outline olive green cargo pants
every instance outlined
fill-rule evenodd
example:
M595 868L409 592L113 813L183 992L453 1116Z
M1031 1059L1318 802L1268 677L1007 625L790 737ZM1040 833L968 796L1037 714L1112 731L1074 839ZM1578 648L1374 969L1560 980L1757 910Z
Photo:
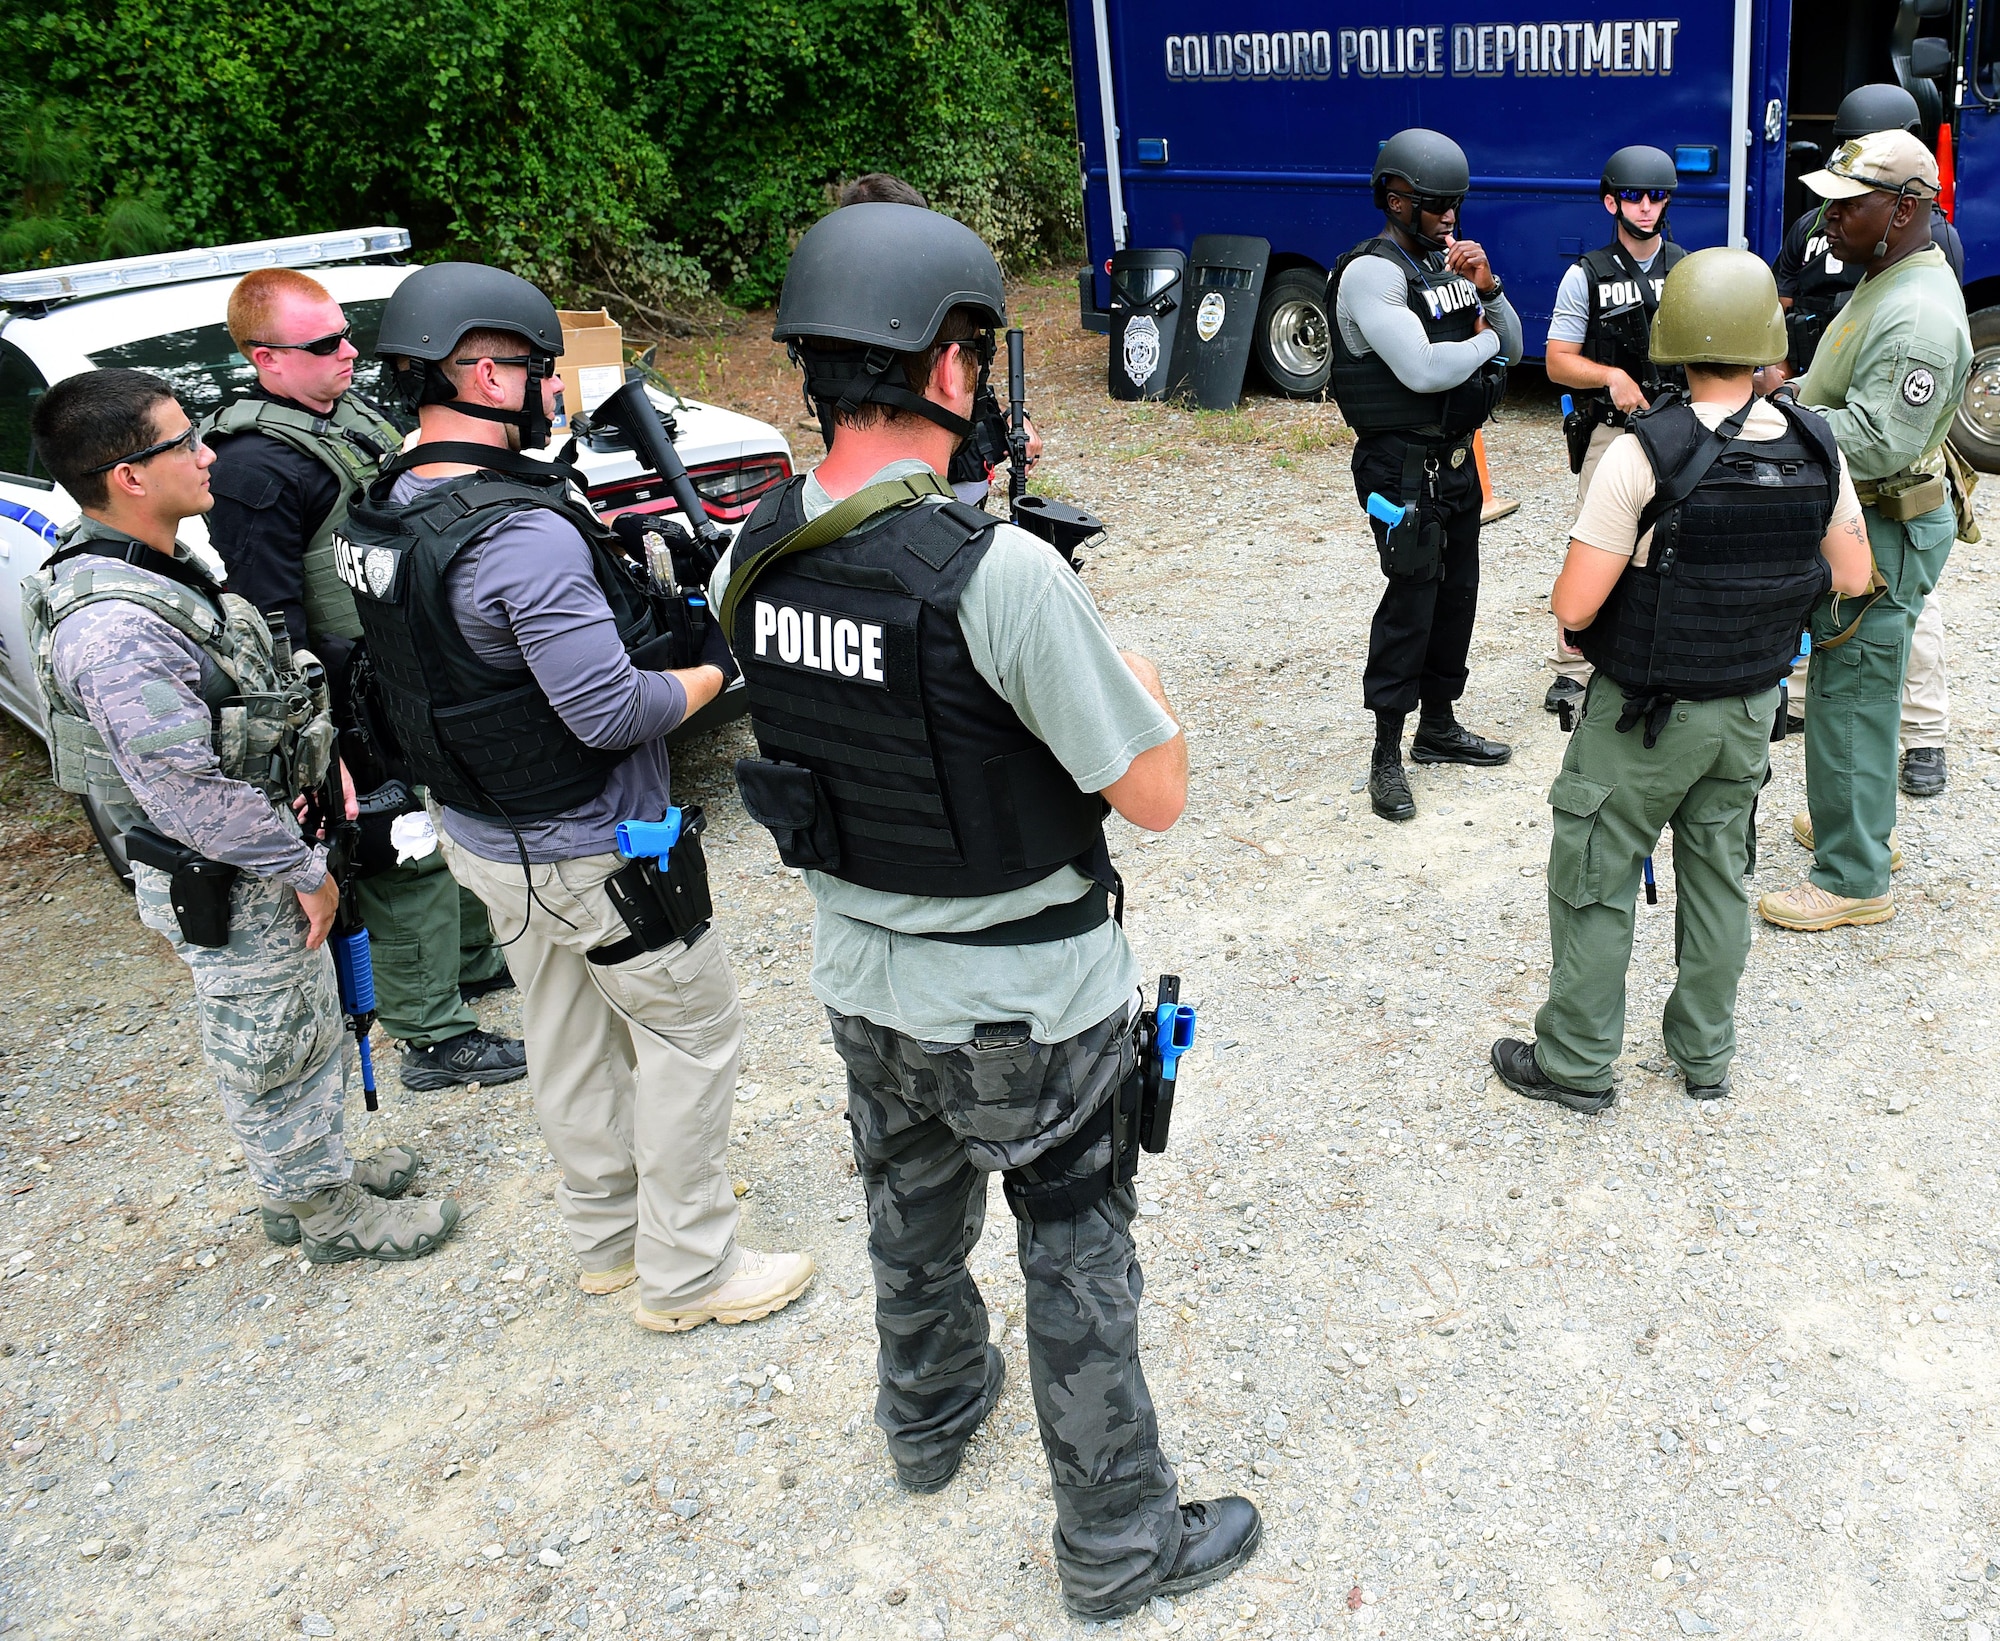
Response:
M1890 889L1889 835L1896 822L1901 696L1916 622L1925 600L1941 576L1955 536L1956 514L1950 503L1901 524L1882 518L1874 507L1864 509L1871 550L1888 589L1870 605L1865 597L1826 601L1813 616L1805 754L1808 802L1814 826L1816 860L1810 880L1831 894L1861 899L1886 894ZM1868 607L1852 637L1835 648L1824 647L1850 624L1864 603Z
M478 1017L460 995L460 983L489 979L505 969L505 958L495 944L484 905L451 877L441 849L418 861L400 864L355 880L356 902L369 933L378 1016L386 1034L421 1049L459 1036L478 1026Z
M1546 1075L1571 1089L1608 1090L1624 1040L1627 976L1643 864L1665 826L1675 835L1671 882L1662 871L1662 893L1672 897L1678 979L1663 1013L1662 1032L1668 1053L1696 1086L1721 1083L1735 1052L1734 1002L1750 943L1750 907L1742 881L1747 868L1752 807L1766 773L1778 691L1674 706L1654 749L1643 747L1644 724L1618 732L1624 692L1601 673L1592 679L1583 713L1549 797L1554 813L1548 876L1552 958L1550 993L1536 1019L1537 1059Z

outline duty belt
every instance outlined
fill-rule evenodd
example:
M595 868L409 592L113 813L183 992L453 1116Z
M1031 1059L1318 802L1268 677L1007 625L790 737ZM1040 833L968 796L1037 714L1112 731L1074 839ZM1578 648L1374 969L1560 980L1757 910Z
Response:
M1399 442L1406 456L1411 451L1419 451L1424 462L1442 467L1459 468L1471 457L1476 432L1453 439L1446 439L1441 436L1427 436L1419 432L1390 432L1372 436Z
M1864 507L1874 507L1886 518L1903 521L1919 517L1947 503L1948 494L1936 451L1921 458L1900 472L1872 480L1854 479L1853 483L1857 498Z

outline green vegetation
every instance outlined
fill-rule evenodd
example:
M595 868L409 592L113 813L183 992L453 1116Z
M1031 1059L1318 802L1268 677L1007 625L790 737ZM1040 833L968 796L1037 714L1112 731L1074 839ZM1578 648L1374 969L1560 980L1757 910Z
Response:
M1078 203L1065 15L1054 0L408 0L31 0L0 10L0 268L381 221L410 227L420 254L472 256L514 268L572 302L609 299L642 317L664 320L709 291L743 305L771 300L797 234L828 207L839 183L869 169L897 171L982 234L1015 266L1079 252Z

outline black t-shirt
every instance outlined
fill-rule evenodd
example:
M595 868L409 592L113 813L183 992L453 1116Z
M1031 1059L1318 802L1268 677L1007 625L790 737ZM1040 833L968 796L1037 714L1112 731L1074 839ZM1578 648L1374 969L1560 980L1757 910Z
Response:
M249 600L259 611L282 610L293 645L310 648L327 667L341 717L345 718L345 676L353 645L349 639L308 632L304 604L304 552L312 537L341 499L341 483L324 464L265 434L246 432L212 440L216 460L209 473L215 504L207 519L210 540L226 566L230 590ZM314 414L309 408L271 394L259 386L252 396Z
M1813 226L1820 214L1817 207L1796 219L1788 231L1774 269L1779 296L1793 297L1797 296L1800 278L1808 258L1808 248L1814 237ZM1963 284L1965 256L1958 230L1935 204L1931 223L1933 241L1942 249L1955 277ZM1860 272L1855 268L1847 282L1850 288L1859 282Z

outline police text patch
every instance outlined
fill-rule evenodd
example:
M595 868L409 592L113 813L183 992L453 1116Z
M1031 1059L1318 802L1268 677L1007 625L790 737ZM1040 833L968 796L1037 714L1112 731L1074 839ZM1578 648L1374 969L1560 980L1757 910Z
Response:
M752 654L755 659L882 689L903 689L913 669L914 633L908 628L815 610L805 606L758 598L753 603Z
M359 595L378 601L393 602L400 600L400 584L406 553L383 547L361 548L336 533L333 539L334 566L339 577Z
M1916 366L1907 373L1901 385L1901 395L1911 407L1922 407L1931 401L1936 391L1936 381L1933 373L1928 367Z

